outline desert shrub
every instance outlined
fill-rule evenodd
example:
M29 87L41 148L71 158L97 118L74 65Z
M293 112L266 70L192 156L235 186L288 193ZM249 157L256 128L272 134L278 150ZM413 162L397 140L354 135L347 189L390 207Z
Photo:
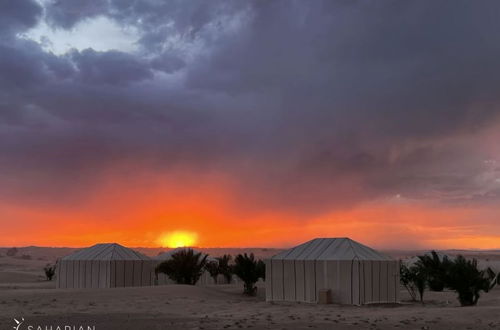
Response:
M438 254L433 250L430 255L425 255L417 257L419 258L418 263L425 269L427 276L427 283L431 291L436 291L441 292L445 287L446 283L446 278L450 265L449 259L445 255L442 260L441 260Z
M266 276L265 277L266 273L265 271L266 269L264 261L263 261L259 259L257 262L257 270L259 278L263 278L261 279L265 280Z
M205 269L209 272L210 276L214 279L215 284L217 284L217 278L219 274L219 265L217 261L210 261L205 264Z
M219 273L223 275L226 281L226 283L231 283L232 281L233 269L230 263L232 259L231 255L226 254L221 257L217 257L218 263L218 269Z
M11 248L6 251L6 255L8 256L12 256L11 257L16 255L18 253L18 249L15 247L13 247Z
M56 265L53 265L47 264L44 268L45 275L47 280L50 281L52 280L55 274L56 269Z
M417 292L422 303L426 286L427 279L427 275L426 271L421 264L418 263L414 265L409 267L402 263L401 262L400 269L400 281L402 285L406 288L410 295L413 300L417 301Z
M446 286L457 292L459 301L462 306L472 306L476 305L480 297L481 291L488 292L498 282L497 277L491 269L481 270L478 269L476 259L468 260L462 256L458 256L454 261L450 262L450 267L446 279Z
M196 253L191 249L184 249L172 255L171 259L164 261L157 266L155 270L156 273L165 273L167 276L178 284L183 284L194 285L199 279L202 274L206 263L207 255L202 255L202 253Z
M244 282L244 294L251 295L255 295L257 289L255 286L255 284L261 276L262 274L259 273L259 269L258 262L255 258L253 254L247 255L246 253L237 255L235 259L235 264L233 268L234 273Z

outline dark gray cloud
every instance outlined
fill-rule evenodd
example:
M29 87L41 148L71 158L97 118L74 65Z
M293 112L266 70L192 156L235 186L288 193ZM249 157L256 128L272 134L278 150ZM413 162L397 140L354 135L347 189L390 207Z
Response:
M174 167L192 169L194 173L219 171L235 179L235 193L251 207L257 205L265 209L284 208L308 212L348 206L371 199L400 195L414 199L446 202L464 199L476 202L496 199L498 188L484 184L494 172L484 167L483 160L498 157L490 148L475 148L483 131L499 121L500 40L497 2L446 1L405 3L398 1L359 2L329 1L215 2L197 1L60 1L47 4L44 19L55 29L68 29L98 16L106 16L123 26L132 26L140 32L139 51L128 53L120 51L73 50L60 57L44 51L38 43L14 37L0 42L0 136L1 168L8 181L1 193L45 190L49 200L74 191L89 190L103 168L127 161L147 162L151 171L168 172ZM9 19L1 21L7 31L23 31L35 25L42 11L35 3L18 1L7 9Z

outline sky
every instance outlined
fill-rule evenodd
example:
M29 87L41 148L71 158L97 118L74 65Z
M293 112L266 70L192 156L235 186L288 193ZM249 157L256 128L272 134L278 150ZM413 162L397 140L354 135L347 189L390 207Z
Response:
M99 242L116 242L130 246L168 246L178 242L204 247L289 247L316 237L348 237L380 249L500 248L500 22L498 1L290 1L249 1L19 0L0 2L0 246L87 246Z

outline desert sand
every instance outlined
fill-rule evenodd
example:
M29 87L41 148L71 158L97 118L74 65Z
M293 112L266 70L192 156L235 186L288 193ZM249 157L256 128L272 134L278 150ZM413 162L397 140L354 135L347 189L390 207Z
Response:
M458 305L455 293L447 291L439 293L426 292L425 304L410 302L408 294L401 288L402 303L393 305L357 306L323 305L292 303L265 303L262 284L257 297L244 297L241 285L222 285L202 287L177 285L131 288L57 290L53 282L44 281L42 267L57 255L37 256L30 260L8 257L3 254L0 258L0 328L11 329L15 324L13 318L25 318L24 325L62 325L91 325L100 330L111 329L392 329L500 329L500 288L484 294L476 307L463 308ZM498 259L496 255L481 256L490 263Z

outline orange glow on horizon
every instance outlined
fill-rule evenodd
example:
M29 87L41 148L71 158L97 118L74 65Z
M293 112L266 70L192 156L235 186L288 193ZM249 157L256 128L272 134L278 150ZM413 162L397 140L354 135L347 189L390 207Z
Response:
M500 206L478 209L436 206L417 203L398 203L388 200L381 200L357 205L348 209L337 209L312 215L280 209L271 209L236 199L231 186L224 176L214 175L195 180L180 174L171 177L144 176L136 175L133 180L109 177L82 202L76 206L72 204L53 206L18 203L0 201L0 219L12 219L1 226L0 246L24 246L28 245L82 247L101 242L115 242L132 247L186 246L213 247L289 247L317 237L350 237L375 248L414 249L478 248L483 249L500 248L500 224L497 218Z

